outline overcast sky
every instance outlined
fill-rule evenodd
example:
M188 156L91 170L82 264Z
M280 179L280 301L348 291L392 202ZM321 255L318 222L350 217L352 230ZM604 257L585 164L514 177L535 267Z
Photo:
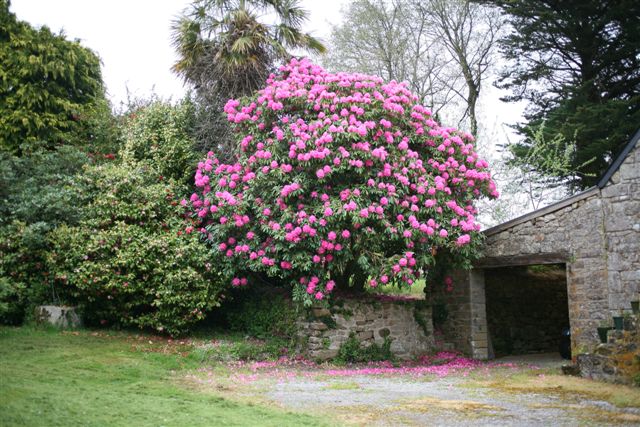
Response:
M126 99L127 87L135 96L147 96L153 92L165 98L180 98L185 91L181 82L169 69L176 59L170 40L170 23L189 4L190 0L111 0L107 1L87 0L11 0L11 10L21 19L35 26L48 25L55 33L63 29L68 38L81 40L84 45L94 50L103 61L103 78L106 84L109 96L115 106ZM303 0L302 4L310 13L310 20L304 30L324 39L329 35L330 22L338 22L340 18L340 9L348 0Z
M189 4L191 0L12 0L11 9L20 20L24 20L35 26L48 25L55 33L63 29L68 38L81 40L84 45L94 50L101 58L103 65L103 76L109 97L116 108L127 99L127 88L134 97L148 97L152 92L164 98L179 99L185 92L182 82L169 70L176 58L171 43L170 28L172 20ZM507 138L514 138L513 133L507 130L505 123L514 123L520 119L522 106L499 102L500 92L488 83L483 85L482 94L479 105L479 118L485 130L484 147L485 155L490 156L495 152L495 143L505 143ZM310 12L309 20L304 29L315 36L327 40L332 26L342 21L341 9L348 4L349 0L301 0L302 6Z

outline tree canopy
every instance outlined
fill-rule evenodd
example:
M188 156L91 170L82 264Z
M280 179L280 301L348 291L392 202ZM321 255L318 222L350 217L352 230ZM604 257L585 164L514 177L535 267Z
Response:
M275 277L292 286L294 298L307 304L329 295L334 289L391 283L408 286L434 266L437 256L448 255L449 266L468 266L477 253L480 237L473 201L484 196L495 197L497 193L486 162L475 152L472 135L439 125L404 84L362 74L330 73L306 59L293 59L268 81L266 87L249 98L228 101L224 109L239 134L241 151L237 164L221 163L212 151L198 166L194 180L199 191L182 203L189 206L194 223L187 231L199 230L204 241L214 248L209 252L232 285L243 286L251 278Z
M344 22L332 27L331 49L322 61L331 71L351 71L378 75L387 80L407 81L413 93L439 117L457 120L458 124L476 135L478 130L478 121L476 110L482 84L487 75L502 23L502 19L494 8L471 3L467 0L431 0L418 2L411 0L358 0L350 3L344 11Z
M544 164L535 162L536 156L529 156L528 152L535 143L530 127L536 128L545 120L545 139L553 140L559 134L568 144L575 143L576 148L571 171L561 177L577 188L584 188L594 184L640 124L640 12L640 3L632 0L493 0L489 2L501 7L508 15L512 31L501 40L503 56L509 61L501 76L500 86L512 90L509 101L527 100L530 104L525 117L527 121L518 127L525 141L512 148L518 157L531 159L533 168L544 174Z
M299 0L195 0L173 26L173 42L179 57L172 69L195 88L197 104L200 108L196 136L201 148L223 151L232 157L235 149L228 127L222 116L222 108L228 99L248 95L262 86L278 62L286 62L291 56L290 51L298 48L311 52L324 52L325 48L320 41L300 29L306 21L308 12L299 5ZM266 14L274 18L272 22L264 18Z
M28 24L19 20L9 10L9 1L0 0L0 148L4 151L19 155L26 154L42 149L49 149L66 144L91 144L99 139L100 127L106 125L104 121L96 120L97 116L107 117L110 113L105 96L98 56L78 42L67 40L63 34L54 34L47 26L36 30Z

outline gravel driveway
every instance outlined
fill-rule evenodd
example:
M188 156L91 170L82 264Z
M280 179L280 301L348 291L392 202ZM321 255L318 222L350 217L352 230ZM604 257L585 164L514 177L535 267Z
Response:
M312 380L305 378L295 378L277 383L267 394L267 398L285 407L306 411L329 414L348 423L382 426L420 425L439 426L556 426L640 424L640 409L619 409L606 402L564 398L542 394L524 393L512 394L484 388L468 388L464 378L446 378L423 381L371 376L355 376L347 379L334 379Z
M631 407L621 408L560 386L549 389L549 376L560 371L561 359L545 355L498 360L492 363L482 363L453 359L447 364L432 368L421 365L397 368L389 366L375 367L366 366L341 368L333 366L295 365L286 366L276 362L257 363L234 367L226 385L221 385L215 372L207 372L206 377L198 376L200 383L218 387L218 391L231 393L240 398L246 398L292 410L318 415L325 418L330 425L406 426L596 426L629 425L640 426L640 408ZM542 383L546 389L532 391L522 387L511 387L519 384L523 375ZM588 388L602 386L599 382L587 383Z

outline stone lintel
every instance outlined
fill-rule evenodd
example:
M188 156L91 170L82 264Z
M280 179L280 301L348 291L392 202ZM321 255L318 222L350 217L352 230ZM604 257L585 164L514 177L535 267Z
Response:
M570 255L568 251L562 251L558 252L541 253L533 254L490 257L486 257L479 260L474 264L474 267L479 268L492 268L523 265L546 264L556 264L565 263L570 259Z

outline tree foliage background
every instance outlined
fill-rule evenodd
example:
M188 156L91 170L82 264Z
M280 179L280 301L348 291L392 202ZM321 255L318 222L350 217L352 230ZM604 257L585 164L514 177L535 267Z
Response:
M487 7L464 0L358 0L349 3L344 12L344 21L333 26L330 42L330 49L323 61L327 68L336 71L360 72L381 76L387 80L408 81L411 89L434 114L471 132L476 137L478 133L478 121L477 106L482 86L490 74L490 66L495 56L496 45L502 26L502 19L495 8Z
M593 186L640 125L640 4L630 0L605 1L601 0L569 0L565 1L545 0L496 0L488 2L501 8L508 17L511 30L501 41L501 51L507 62L499 81L499 86L513 91L506 101L528 100L525 122L516 126L524 141L510 147L515 157L528 160L528 167L544 175L544 163L552 153L542 152L537 157L529 154L536 142L534 129L544 123L544 137L550 141L560 134L567 145L575 142L576 148L571 160L571 168L556 176L576 189Z
M52 149L61 145L89 145L92 151L102 151L104 145L109 143L111 127L110 108L105 96L100 67L100 60L96 54L76 41L70 41L62 34L55 34L47 27L36 29L18 19L9 10L9 1L0 0L0 150L17 155L29 154L40 149Z

